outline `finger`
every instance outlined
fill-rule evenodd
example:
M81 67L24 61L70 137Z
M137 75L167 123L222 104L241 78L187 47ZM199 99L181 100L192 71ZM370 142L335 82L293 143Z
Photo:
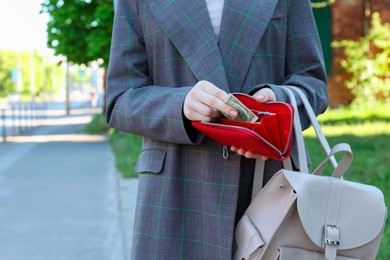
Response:
M195 121L204 120L209 121L209 117L215 117L219 116L218 111L217 111L206 104L201 100L205 99L208 95L203 89L200 84L196 84L187 94L184 101L183 108L184 115L190 120Z
M246 150L242 149L243 148L238 148L236 152L240 155L245 156Z
M259 102L265 102L272 101L276 101L276 96L272 89L268 88L262 88L253 95L254 98Z
M210 99L205 99L206 104L225 114L227 114L234 118L238 115L238 111L233 107L227 104L225 101L210 95Z
M245 156L247 158L253 159L257 159L261 157L260 155L253 153L249 151L246 151Z
M229 94L228 94L211 83L206 81L201 83L200 86L204 92L199 94L202 94L202 102L207 105L233 117L235 117L238 115L238 111L234 108L227 104L226 103L227 99L229 98Z
M217 118L220 117L220 113L216 110L209 107L202 103L198 102L194 102L186 108L185 113L184 113L187 118L192 121L205 121L209 122L213 121Z
M231 146L231 150L243 156L245 156L245 154L247 153L247 149L246 151L245 149L234 146Z
M195 108L195 112L201 115L202 118L207 118L206 120L204 119L202 120L205 121L209 121L207 122L213 121L217 118L219 118L221 114L220 113L219 111L213 108L207 106L203 104L200 104Z
M231 146L230 150L231 148L231 151L236 152L237 152L239 148L234 146Z
M227 100L229 95L224 91L216 86L210 82L206 81L199 81L197 85L205 92L206 92L212 96L216 97L222 100L222 101L226 101Z
M217 118L221 115L217 107L219 105L213 105L213 101L211 100L215 99L214 97L205 92L199 94L199 100L193 104L195 110L199 113L205 116L212 118Z
M237 146L232 146L231 149L234 152L238 153L238 154L247 157L245 158L253 159L262 158L264 160L268 159L267 157L258 155L258 154L253 153L244 149L236 147Z

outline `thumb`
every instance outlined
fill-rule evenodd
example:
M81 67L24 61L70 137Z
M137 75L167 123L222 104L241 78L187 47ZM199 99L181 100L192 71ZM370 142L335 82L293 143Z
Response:
M259 102L276 101L276 96L272 89L270 88L262 88L253 95L254 98Z

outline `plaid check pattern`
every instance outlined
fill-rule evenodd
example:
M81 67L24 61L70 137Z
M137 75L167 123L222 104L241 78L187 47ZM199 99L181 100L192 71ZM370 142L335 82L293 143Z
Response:
M205 0L118 0L115 13L108 77L107 96L107 119L111 127L143 136L143 147L135 169L139 174L139 189L134 229L132 259L231 259L233 232L236 216L240 217L249 202L254 168L254 162L232 153L226 161L222 156L223 146L195 132L183 117L182 108L186 93L200 80L208 80L225 91L251 93L266 85L273 89L280 101L287 101L282 85L293 85L301 87L307 94L317 114L325 110L327 103L326 78L319 39L308 0L225 0L220 36L214 35ZM271 160L266 163L268 179L279 164Z

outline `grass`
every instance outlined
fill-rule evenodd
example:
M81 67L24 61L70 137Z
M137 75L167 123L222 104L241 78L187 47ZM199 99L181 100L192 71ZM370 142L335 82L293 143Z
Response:
M109 128L106 123L105 115L100 113L94 115L90 123L86 125L86 126L84 129L85 132L89 134L104 134L109 132Z
M378 187L384 193L386 205L390 205L390 105L374 108L373 109L359 110L354 110L350 108L335 109L331 109L318 117L322 129L331 147L342 142L350 144L354 155L354 159L351 166L345 176L346 179L372 185ZM112 129L108 130L105 123L103 115L96 115L96 119L92 120L91 124L91 128L101 130L108 131L110 135L110 144L115 156L117 168L125 178L132 178L137 176L134 170L134 167L141 149L141 137L139 136L128 134ZM324 158L324 154L321 149L313 129L310 128L304 132L305 142L310 154L313 166L318 165ZM381 260L390 259L390 224L388 219L377 259ZM330 174L332 169L328 167L323 174Z
M141 144L142 140L140 136L131 134L124 133L117 130L112 130L110 136L110 144L116 160L116 166L119 172L121 172L124 178L133 178L137 177L134 168L139 155L141 150Z

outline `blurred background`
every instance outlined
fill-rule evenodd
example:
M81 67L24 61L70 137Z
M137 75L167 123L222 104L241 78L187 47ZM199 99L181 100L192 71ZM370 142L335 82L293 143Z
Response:
M81 102L90 102L93 107L102 106L104 91L104 75L108 60L113 9L113 1L79 1L66 5L61 1L28 1L20 0L7 3L3 1L0 5L1 40L0 45L0 100L11 104L28 101L35 102L46 102L50 101L63 102L68 106L68 101Z
M111 0L15 0L0 2L0 260L17 259L127 259L131 241L132 215L138 179L133 169L141 147L141 137L108 128L104 117L106 78L111 37L111 30L115 3ZM351 145L355 159L345 178L377 186L384 194L388 206L390 199L390 0L312 0L312 8L320 34L329 82L330 108L318 118L331 145L345 141ZM307 145L311 153L314 167L324 156L319 150L313 129L308 129L305 133ZM390 228L387 222L378 259L390 259Z

